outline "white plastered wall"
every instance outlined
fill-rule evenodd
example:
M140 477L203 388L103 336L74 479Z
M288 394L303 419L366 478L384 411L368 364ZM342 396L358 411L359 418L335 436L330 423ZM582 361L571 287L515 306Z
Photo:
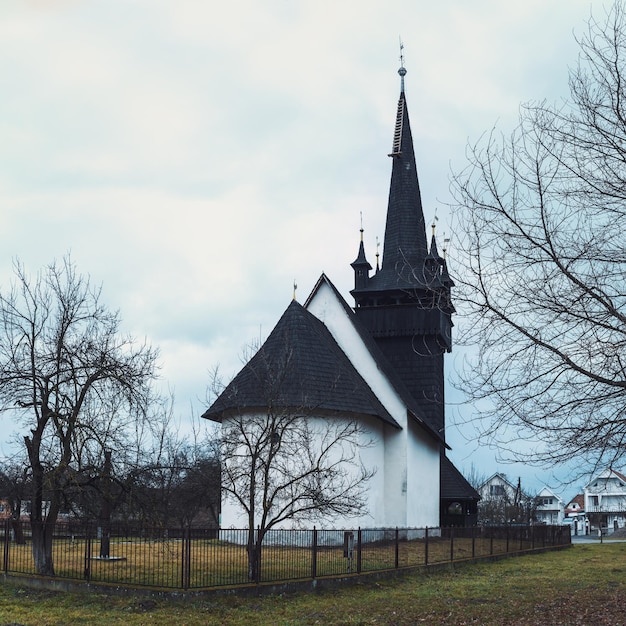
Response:
M346 470L354 477L360 473L360 463L369 470L375 469L375 473L365 486L368 496L368 513L362 516L326 517L321 520L315 519L286 520L278 524L274 528L312 528L314 525L323 529L353 529L358 527L369 528L385 526L384 518L386 509L385 493L384 448L379 444L383 437L383 427L380 420L367 416L363 416L358 420L363 429L359 434L359 444L356 451L356 464L344 466ZM223 495L222 502L221 527L225 529L243 529L248 527L248 519L243 507L230 496ZM329 420L336 424L343 418L310 415L305 418L313 429L322 432L327 431ZM257 509L257 518L261 516L261 511ZM336 449L335 456L339 455L340 451ZM259 519L255 520L255 526L259 524Z
M417 426L409 428L407 422L407 408L393 387L379 369L376 362L356 331L349 316L333 290L328 284L322 282L306 308L325 324L339 345L384 406L398 423L401 431L385 424L380 445L383 449L384 463L384 515L376 519L376 526L437 526L439 521L439 446Z
M417 424L412 419L409 423L407 474L408 478L407 491L408 495L407 510L407 526L412 527L438 526L440 511L440 452L439 445Z

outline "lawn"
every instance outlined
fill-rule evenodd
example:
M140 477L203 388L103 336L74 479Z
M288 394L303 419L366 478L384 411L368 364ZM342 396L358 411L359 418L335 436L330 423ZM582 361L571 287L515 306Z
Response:
M90 567L89 579L93 582L127 585L140 585L183 590L183 570L188 589L243 584L248 583L248 565L245 545L212 540L194 539L186 545L179 539L144 540L137 538L117 538L111 541L111 560L86 559L86 553L97 556L100 542L90 542L87 546L84 539L66 537L55 540L53 551L56 575L61 578L84 579L86 562ZM334 576L356 571L359 563L362 573L394 568L397 559L398 567L410 567L520 550L530 549L534 546L529 538L512 540L475 537L457 537L453 539L432 536L426 545L423 538L399 541L396 549L394 541L378 539L382 531L363 531L363 545L359 561L355 548L351 562L345 558L343 545L321 545L316 550L315 567L316 577ZM268 545L263 548L261 580L266 582L310 578L313 568L312 547L296 545ZM34 574L35 570L31 545L17 545L10 542L8 556L8 572ZM539 537L537 546L543 545Z
M398 580L363 582L355 587L315 593L245 598L241 597L211 596L190 601L105 596L91 593L76 594L34 591L8 584L0 585L0 624L49 625L72 624L110 624L123 623L128 626L151 624L184 626L197 624L246 625L378 624L391 625L440 624L557 625L626 624L626 543L607 543L601 544L581 544L565 550L515 557L492 563L465 564L450 572L406 576Z

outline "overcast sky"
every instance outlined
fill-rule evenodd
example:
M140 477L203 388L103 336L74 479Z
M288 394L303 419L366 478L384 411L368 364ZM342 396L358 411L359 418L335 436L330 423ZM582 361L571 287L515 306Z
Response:
M176 393L180 415L202 411L209 370L218 364L227 379L240 368L243 345L268 334L291 300L294 280L302 303L324 270L349 302L362 212L367 255L373 264L376 236L382 240L391 165L389 157L399 88L399 37L405 42L406 89L426 221L438 213L438 236L448 236L449 171L463 168L465 146L495 124L506 133L514 127L521 102L539 99L557 100L567 94L567 71L576 61L575 33L582 33L591 11L600 18L608 2L581 0L436 0L263 0L0 0L0 288L8 286L15 257L33 271L70 252L80 271L103 285L105 302L122 313L125 329L161 348L162 378ZM496 464L496 450L476 450L452 424L448 431L454 463L466 472L473 463L482 475L501 469L533 490L550 481L546 471ZM472 408L449 407L449 424ZM454 276L454 237L452 232L449 269ZM562 495L575 495L576 485ZM454 321L463 325L461 310ZM0 423L4 435L11 425ZM450 392L454 404L462 399Z

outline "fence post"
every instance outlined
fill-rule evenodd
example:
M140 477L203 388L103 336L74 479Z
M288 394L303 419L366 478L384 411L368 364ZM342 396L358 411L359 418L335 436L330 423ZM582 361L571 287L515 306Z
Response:
M475 553L476 533L476 527L472 526L471 532L472 544L472 559L476 558L475 557Z
M509 538L510 540L509 533L509 527L507 524L506 529L506 552L508 555L509 551Z
M425 556L424 563L426 565L428 565L428 561L429 553L428 555L429 540L428 527L426 527L425 530L425 546L424 558Z
M191 550L190 529L188 525L186 528L183 528L183 535L181 559L181 581L183 589L185 590L189 589L190 583L190 578L191 566L190 562Z
M453 562L454 560L454 527L450 525L450 561Z
M361 527L358 527L357 536L357 574L361 574L362 560L362 532Z
M3 549L4 559L4 567L3 567L5 574L8 572L9 566L9 557L10 535L10 519L6 519L5 522L4 551Z
M313 580L317 577L317 546L318 540L316 527L314 525L312 535L312 555L311 576Z
M255 544L255 556L254 554L255 562L255 582L257 585L260 584L261 576L261 555L260 524L257 527L257 532Z
M84 577L86 582L90 583L91 569L91 535L90 528L91 527L87 526L85 534L85 558Z
M399 530L397 526L396 525L395 532L395 569L399 569Z

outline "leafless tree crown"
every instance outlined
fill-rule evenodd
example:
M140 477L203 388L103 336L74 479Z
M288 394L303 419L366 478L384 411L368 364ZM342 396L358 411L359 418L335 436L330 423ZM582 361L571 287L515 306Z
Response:
M601 22L591 17L586 32L578 40L580 51L578 63L570 73L570 98L558 106L543 102L523 105L518 128L508 137L493 131L468 148L468 169L454 175L452 186L457 200L456 227L461 253L457 282L457 309L468 318L461 326L461 340L478 348L460 383L480 411L481 433L527 461L549 462L570 461L574 455L592 463L618 463L626 450L626 245L626 20L622 3L617 1ZM522 451L515 442L525 436L536 443Z

